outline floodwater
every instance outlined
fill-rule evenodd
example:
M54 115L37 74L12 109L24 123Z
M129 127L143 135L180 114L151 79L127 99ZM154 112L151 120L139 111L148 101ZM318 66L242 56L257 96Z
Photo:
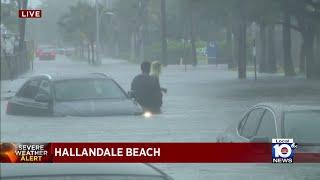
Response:
M253 74L249 72L249 80L236 80L237 72L227 71L225 66L221 65L217 67L215 65L209 66L202 65L195 68L188 65L186 72L184 66L174 65L164 69L160 80L162 86L168 89L168 93L164 95L163 113L147 118L139 116L105 117L49 117L34 117L10 116L5 114L6 98L11 95L7 90L16 91L25 80L34 74L47 73L76 73L103 72L114 78L125 90L129 90L131 81L135 75L139 73L139 66L125 61L112 59L105 59L100 67L89 66L86 62L71 60L63 56L57 56L56 61L35 61L34 70L13 81L1 81L1 141L26 142L150 142L214 142L218 134L223 132L229 124L237 122L249 107L260 102L277 102L291 104L314 104L319 105L320 99L320 81L306 81L301 77L285 78L278 74L274 75L259 74L258 81L253 81ZM304 164L281 165L267 164L157 164L155 165L176 179L186 180L191 179L220 179L224 180L235 179L320 179L320 165Z

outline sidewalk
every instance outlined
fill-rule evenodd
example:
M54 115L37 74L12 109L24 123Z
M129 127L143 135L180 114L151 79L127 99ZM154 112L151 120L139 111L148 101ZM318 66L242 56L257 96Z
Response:
M126 60L121 59L107 58L102 58L101 60L102 64L123 64L123 63L127 64L129 62Z

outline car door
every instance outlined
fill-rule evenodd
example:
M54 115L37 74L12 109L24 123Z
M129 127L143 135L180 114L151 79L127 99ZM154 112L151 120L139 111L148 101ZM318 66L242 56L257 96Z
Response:
M43 115L48 112L48 103L42 102L37 102L35 99L38 94L41 93L40 86L40 85L43 81L43 79L34 79L25 83L25 84L22 88L17 94L15 98L15 101L13 101L13 105L12 109L14 109L15 114L30 115Z
M241 120L238 126L238 134L242 142L243 141L250 141L251 138L255 136L256 136L257 130L258 127L265 111L265 109L263 108L255 108L250 111L249 111L242 121Z
M277 138L277 134L276 121L275 116L273 112L269 110L267 110L265 111L258 128L256 135L258 137L268 139L271 143L271 141L273 138Z
M35 103L33 104L35 105L36 115L42 116L45 115L49 115L52 109L51 110L52 104L52 98L51 87L50 82L46 79L40 79L39 85L39 89L34 99ZM48 97L48 101L42 102L44 101L37 101L36 97L40 95L43 95L47 97Z
M26 82L18 92L14 98L10 103L10 108L13 114L18 114L22 115L29 114L32 110L31 106L33 98L36 96L39 86L39 80L34 79Z

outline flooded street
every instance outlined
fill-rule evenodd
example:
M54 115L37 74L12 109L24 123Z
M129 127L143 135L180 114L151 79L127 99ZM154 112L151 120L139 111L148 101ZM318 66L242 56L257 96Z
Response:
M34 61L34 72L26 74L16 81L1 81L1 141L16 142L137 142L215 142L218 134L223 132L230 123L238 121L246 110L251 106L260 102L270 102L320 104L320 85L311 81L306 81L298 77L290 79L279 77L275 80L273 76L262 75L261 79L256 82L250 77L246 80L240 81L236 80L236 73L229 71L223 65L217 66L199 66L195 68L188 66L186 72L183 66L176 65L165 68L160 80L162 86L168 89L168 93L164 95L163 113L147 118L142 116L98 117L42 117L10 116L5 114L6 104L6 97L10 96L9 90L16 91L25 80L34 74L49 73L77 73L102 72L112 77L127 91L134 76L139 73L139 66L122 60L104 59L101 67L88 66L86 62L71 60L63 56L58 56L56 61ZM307 165L280 165L228 164L156 164L160 168L176 179L256 179L270 179L270 176L276 176L272 179L292 179L294 172L291 168L302 170L304 166L313 173L320 174L320 165L314 165L312 169ZM301 179L303 174L295 177ZM286 172L289 167L291 173ZM285 85L282 81L287 80Z
M184 180L320 180L320 69L320 0L125 0L1 0L1 48L0 159L4 168L0 168L0 179L21 180L37 179L56 180L144 180L172 179ZM99 142L109 149L112 144L133 144L130 150L141 153L123 156L96 155L75 156L71 153L56 158L54 144L72 145L71 141L78 145L72 148L66 147L63 151L78 152L83 143L93 145L88 149L95 152L100 151ZM8 163L51 162L47 165L30 163L16 166ZM151 156L148 152L162 149L161 155ZM29 150L41 152L46 155L29 154ZM58 162L84 162L63 165ZM152 162L152 166L139 162ZM137 161L130 161L134 158L142 158ZM145 143L153 143L148 148ZM96 162L116 162L96 164ZM87 162L94 162L91 167ZM127 161L141 163L132 164ZM139 149L138 144L144 145Z

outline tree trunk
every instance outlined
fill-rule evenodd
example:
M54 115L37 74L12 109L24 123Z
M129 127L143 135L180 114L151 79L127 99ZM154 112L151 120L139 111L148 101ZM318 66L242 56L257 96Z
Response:
M301 45L300 53L299 68L299 72L301 73L305 73L305 70L306 66L305 68L306 60L306 44L304 39L303 38Z
M316 35L316 40L315 53L316 51L315 59L318 64L320 64L320 34L319 31ZM320 72L320 67L319 70Z
M139 47L138 45L139 49L138 51L140 62L146 61L145 60L145 55L144 51L145 41L145 36L146 16L147 16L146 11L147 5L147 1L143 0L141 1L140 2L140 6L139 17L140 15L139 22Z
M267 64L266 59L267 61L266 54L266 25L263 21L260 25L260 41L261 45L260 50L261 48L261 53L259 67L259 71L262 73L266 73L267 71Z
M87 48L87 52L88 64L93 64L91 62L90 49L90 43L88 43Z
M238 78L241 79L246 79L246 44L246 25L245 20L242 20L242 22L240 22L238 26L239 30L238 45Z
M197 60L196 47L194 33L193 16L193 1L191 0L190 5L189 19L190 23L190 34L191 44L192 60L192 65L195 66L197 65Z
M289 26L287 25L291 23L291 18L289 13L287 7L285 7L284 17L283 34L283 41L284 59L284 68L285 76L294 76L295 74L294 68L291 55L291 31Z
M144 51L145 53L144 48L144 41L142 38L140 42L140 46L139 51L140 49L139 53L140 57L140 61L143 62L145 61L145 56L143 55L145 55Z
M136 42L135 34L133 31L131 34L131 45L130 50L131 48L130 59L133 61L135 61L136 53L135 54L136 50L135 46Z
M277 63L275 51L275 27L274 25L270 25L268 28L268 58L267 63L268 61L268 67L267 72L272 73L276 73L277 69Z
M79 48L78 46L79 50L79 57L83 58L82 57L82 45L83 44L79 43Z
M318 64L315 63L314 54L314 35L313 31L310 26L304 35L305 47L306 47L305 51L306 55L306 75L307 79L316 79L320 78L319 75L320 73L318 73L319 69Z
M25 35L26 19L24 18L20 18L19 21L19 33L20 37L19 42L19 52L21 52L25 47L26 49L25 44ZM18 8L21 9L27 9L28 0L18 0Z
M91 41L91 53L92 57L91 60L92 64L96 64L95 61L95 54L94 41Z
M226 45L227 49L229 49L230 50L228 54L227 55L228 68L231 69L235 67L233 60L233 56L232 52L233 54L232 38L232 28L230 24L227 28L226 37Z
M239 52L238 53L239 49L238 43L239 33L239 29L238 25L234 22L233 21L232 28L232 32L233 36L232 43L232 55L234 68L238 67L238 59L237 59Z
M114 35L115 33L115 39L114 37L115 41L114 48L115 50L115 54L114 52L115 56L115 57L119 58L119 54L120 50L119 45L120 44L119 39L119 32L118 28L116 28Z
M236 6L233 7L236 8L231 10L231 12L237 12L233 15L235 20L235 32L236 48L235 48L237 53L236 57L238 61L238 78L241 79L245 79L247 78L246 67L246 53L247 49L246 38L247 25L246 27L247 19L247 14L245 9L245 5L246 4L241 1L236 1Z
M318 56L317 54L318 63L320 63L320 34L318 31L317 39L317 43L318 49L317 47Z
M81 43L81 54L82 58L84 58L85 44L83 43Z
M119 55L119 42L118 39L115 43L115 57L117 57L118 59Z
M161 0L161 33L162 49L162 55L161 60L162 58L162 63L165 67L167 64L167 33L166 16L166 0Z

